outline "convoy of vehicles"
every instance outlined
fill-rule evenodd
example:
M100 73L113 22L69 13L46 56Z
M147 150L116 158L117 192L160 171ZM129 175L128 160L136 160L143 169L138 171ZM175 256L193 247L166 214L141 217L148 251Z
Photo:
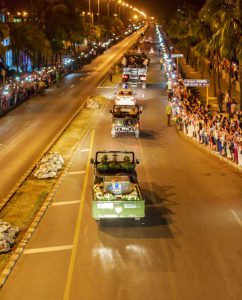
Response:
M114 105L112 110L109 111L112 113L112 126L111 133L112 137L116 137L118 133L129 133L134 134L136 138L138 138L140 134L140 124L139 117L142 112L142 110L140 106L136 105Z
M92 206L92 216L95 220L99 220L109 218L134 218L136 221L145 216L145 201L143 197L137 180L136 165L140 162L135 159L134 152L122 151L98 151L95 158L90 161L94 166L94 180Z
M100 220L109 218L133 218L137 220L145 216L145 201L137 181L136 164L139 163L135 158L134 152L128 151L97 151L95 158L90 161L94 166L94 179L92 203L92 217L96 220ZM137 104L136 93L127 86L137 86L141 84L142 88L146 88L147 68L150 60L138 48L137 51L126 53L122 61L123 68L122 81L122 89L115 93L114 105L110 112L112 115L112 124L111 133L112 137L116 137L120 133L129 133L134 134L137 139L140 134L140 115L143 109Z

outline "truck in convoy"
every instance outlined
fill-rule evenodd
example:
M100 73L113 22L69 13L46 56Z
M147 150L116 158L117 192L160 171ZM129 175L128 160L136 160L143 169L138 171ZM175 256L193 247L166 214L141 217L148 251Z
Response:
M129 52L124 55L124 57L121 62L123 71L122 74L122 87L125 88L129 85L132 86L136 86L141 85L144 89L146 88L147 72L147 68L149 64L149 60L145 54L146 53L139 53L139 51L134 51L136 52Z
M96 220L111 218L134 218L136 221L145 216L145 201L142 195L137 179L136 166L139 162L135 157L134 152L124 151L100 151L96 153L95 159L91 159L91 162L94 166L94 180L92 206L92 217Z

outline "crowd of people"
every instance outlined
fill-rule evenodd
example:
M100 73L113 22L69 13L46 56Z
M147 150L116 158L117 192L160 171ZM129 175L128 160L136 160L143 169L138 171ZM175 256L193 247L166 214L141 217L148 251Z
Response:
M8 80L4 85L0 86L0 115L7 111L11 108L28 99L39 94L44 95L45 89L49 87L55 83L58 85L62 70L58 69L54 67L48 67L50 68L45 68L40 71L35 71L30 74L28 73L21 75L20 77L10 78Z
M187 136L208 147L215 151L220 155L227 158L242 167L242 112L237 110L235 105L228 113L215 112L211 113L211 107L202 104L198 97L193 94L190 89L187 89L184 85L182 78L178 75L178 80L173 82L172 87L173 88L168 91L171 103L172 111L172 115L178 126Z
M186 86L174 61L169 54L168 48L163 41L163 37L158 27L157 32L161 47L159 51L161 67L161 70L164 70L168 79L167 85L168 99L168 104L166 108L167 122L167 126L171 126L170 122L172 118L176 123L179 130L189 137L209 148L220 156L228 159L232 161L240 167L242 167L242 111L239 111L236 102L231 99L228 90L224 96L220 89L217 96L218 100L218 111L212 111L210 105L204 105L199 98ZM233 73L235 77L239 76L237 69L234 65ZM223 102L225 102L225 110L223 110Z

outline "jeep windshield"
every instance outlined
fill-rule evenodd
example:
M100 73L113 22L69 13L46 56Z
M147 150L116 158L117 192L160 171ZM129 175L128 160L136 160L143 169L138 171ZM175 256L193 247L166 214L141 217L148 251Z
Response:
M104 161L107 162L111 163L114 162L119 162L117 163L128 161L132 163L134 163L134 154L133 152L121 151L101 151L96 153L96 163L100 163Z
M139 114L139 110L138 106L128 105L116 105L113 107L113 111L114 117L120 117L133 116L131 115L137 116L138 112Z

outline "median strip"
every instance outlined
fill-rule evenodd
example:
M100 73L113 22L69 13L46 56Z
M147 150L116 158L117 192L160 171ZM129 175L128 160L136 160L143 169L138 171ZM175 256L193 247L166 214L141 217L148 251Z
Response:
M8 222L20 228L20 234L17 236L14 249L10 252L5 254L1 254L0 259L0 288L5 282L10 273L24 249L26 244L32 235L36 227L40 221L53 198L61 185L70 168L71 164L75 158L80 153L79 150L83 150L83 144L90 132L90 129L95 122L100 111L100 109L92 110L84 109L79 112L55 142L48 150L50 152L56 152L61 153L65 161L65 169L61 171L56 178L45 180L37 180L32 173L38 161L31 167L30 171L23 176L21 185L18 190L13 191L2 207L0 214L0 219ZM106 97L96 96L100 105L100 108L104 107L106 101Z

